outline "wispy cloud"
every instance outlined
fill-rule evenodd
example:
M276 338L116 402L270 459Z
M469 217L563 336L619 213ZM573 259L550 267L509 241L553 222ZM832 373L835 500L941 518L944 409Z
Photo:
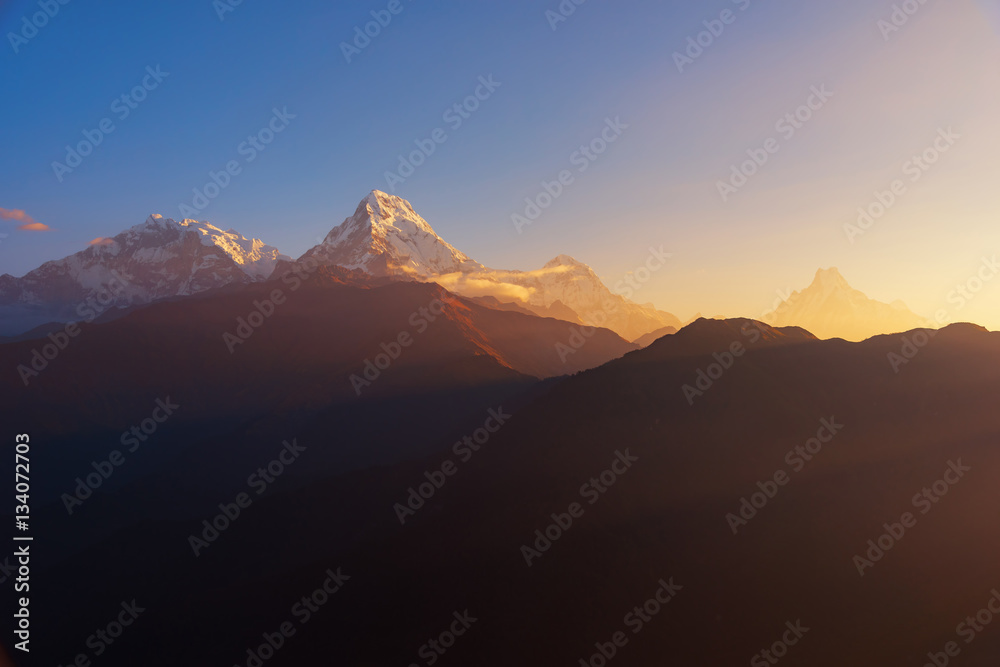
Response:
M51 230L49 226L45 224L36 222L33 222L25 224L19 226L18 229L28 231L46 231Z
M102 237L97 237L88 243L88 246L99 246L110 245L114 244L114 240L112 238Z
M498 280L488 273L472 275L457 273L458 272L434 277L434 281L449 290L468 296L494 296L502 300L507 299L525 303L529 301L534 290L531 288Z
M549 275L571 272L575 270L572 266L561 264L530 271L516 271L488 270L470 274L458 272L436 276L434 281L447 289L466 296L493 296L501 300L530 303L540 284L536 282Z
M34 219L23 210L17 209L7 209L0 207L0 219L18 221L27 224L33 224L35 223Z

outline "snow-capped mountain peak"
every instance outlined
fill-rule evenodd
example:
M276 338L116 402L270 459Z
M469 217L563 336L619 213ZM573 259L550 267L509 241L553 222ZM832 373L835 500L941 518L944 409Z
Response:
M418 231L436 235L430 225L420 216L416 213L409 202L399 197L374 189L361 203L367 206L371 224L381 227L395 227L411 233Z
M330 232L322 242L299 259L363 271L374 276L433 281L456 293L473 298L490 297L502 303L513 304L542 316L553 316L609 327L630 340L651 331L680 323L674 316L643 305L635 304L609 290L590 267L567 255L559 255L536 271L507 271L490 269L473 260L443 240L406 200L374 189L361 201L354 214Z
M359 204L354 214L329 233L324 241L325 244L336 246L343 244L354 234L360 231L383 236L394 231L411 236L419 234L437 236L429 224L413 210L412 205L404 199L374 189Z
M247 238L232 229L224 231L208 222L186 219L179 221L156 214L151 214L144 223L135 226L112 239L116 243L104 245L112 253L115 244L123 244L127 247L138 245L147 247L162 245L164 241L169 243L188 232L194 232L202 246L219 248L249 276L256 281L269 276L278 261L291 259L259 239Z
M547 262L544 266L545 269L549 269L557 267L562 267L577 268L582 267L589 270L590 268L585 264L568 255L562 254Z
M177 221L153 213L144 222L114 236L94 239L85 249L62 259L48 262L22 277L0 275L0 335L16 334L47 322L80 320L95 310L80 310L99 296L102 309L146 303L159 299L187 295L235 283L248 283L266 279L273 271L278 261L290 259L259 239L249 239L232 230L224 232L210 223L191 220Z
M329 232L322 243L309 251L303 256L317 259L323 263L361 270L376 276L396 275L426 278L442 274L479 270L484 268L443 240L406 200L374 189L361 201L353 215Z

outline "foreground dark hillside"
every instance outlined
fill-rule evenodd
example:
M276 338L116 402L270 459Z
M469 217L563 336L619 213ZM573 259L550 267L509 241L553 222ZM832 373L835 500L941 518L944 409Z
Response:
M652 665L668 660L712 666L746 661L781 637L785 622L801 620L811 631L789 654L789 663L816 665L919 664L955 640L968 664L992 664L1000 652L1000 636L983 631L968 645L955 627L987 606L997 584L1000 537L989 517L1000 501L994 480L1000 475L999 424L993 407L1000 388L1000 336L963 324L941 331L895 374L888 355L901 353L903 336L884 336L859 344L815 340L800 330L765 330L760 339L741 333L742 323L702 321L648 348L562 383L518 415L500 437L497 447L442 493L439 515L424 514L385 540L361 546L355 556L382 554L366 613L355 612L360 635L376 634L387 615L379 610L390 590L407 590L399 610L430 603L440 619L449 606L466 605L489 617L456 651L455 664L574 664L623 628L631 640L615 659L623 664ZM665 612L635 636L622 624L627 611L653 596L661 577L685 586ZM584 515L528 568L521 550L574 501L583 504ZM748 350L691 406L682 389L736 340ZM579 487L608 467L625 448L639 460L593 504ZM871 566L854 560L908 512L913 523L882 557L873 550ZM762 487L775 493L745 524L726 518ZM810 460L794 450L818 435L829 440ZM412 622L411 644L434 630L431 621ZM770 484L780 470L785 486Z
M296 631L265 664L433 664L474 665L577 665L618 639L613 664L745 665L766 648L788 665L922 665L953 641L965 665L993 665L1000 654L997 626L959 635L958 623L986 608L999 582L1000 537L995 528L1000 428L994 404L1000 392L1000 336L966 324L949 327L929 339L923 331L860 342L819 341L801 329L774 329L746 321L699 321L641 351L527 394L509 407L484 403L423 459L322 476L307 458L350 446L363 428L342 439L332 416L303 437L302 465L261 495L197 557L188 538L238 492L241 479L258 464L230 440L199 441L203 455L226 450L231 466L201 476L201 503L185 498L200 455L171 461L144 480L71 516L50 512L51 532L96 527L123 513L130 519L43 574L55 593L40 597L41 619L59 607L59 634L46 641L53 661L69 661L100 619L124 599L143 596L146 617L101 658L102 664L239 664L286 620ZM294 605L339 568L351 578L304 622ZM451 446L482 425L492 407L513 414L477 451ZM441 654L428 645L466 611L477 620ZM417 398L402 398L368 422L393 421ZM430 479L440 484L423 504L407 497Z

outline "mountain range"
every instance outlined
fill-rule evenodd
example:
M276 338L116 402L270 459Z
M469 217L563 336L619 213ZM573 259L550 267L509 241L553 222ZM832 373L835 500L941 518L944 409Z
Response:
M61 260L49 262L21 278L0 275L0 335L12 336L47 323L84 319L87 312L147 304L163 298L185 296L224 286L262 281L277 270L286 271L291 260L260 240L246 238L232 230L222 231L208 223L191 220L176 221L153 214L146 222L111 238L95 240L87 249ZM477 263L440 238L406 200L375 190L362 200L354 213L296 261L349 269L365 276L403 280L433 281L460 295L496 301L496 306L583 324L595 324L609 328L630 340L665 326L680 326L678 318L647 305L640 305L611 292L588 266L562 254L535 272L497 271ZM101 308L81 306L96 301Z
M159 299L190 295L231 284L246 284L264 279L272 273L278 261L288 258L258 239L247 239L233 230L223 231L208 223L186 220L179 222L152 214L146 221L110 238L95 239L87 248L61 260L49 261L19 279L7 274L0 275L0 335L13 335L50 322L91 321L101 312L154 302Z
M402 202L374 193L318 246L294 260L259 242L201 223L155 219L30 276L37 286L49 275L79 298L121 273L125 306L88 321L0 341L0 388L4 420L32 433L32 526L47 544L32 562L47 584L32 595L39 659L57 665L76 653L96 614L134 598L149 614L101 659L106 665L264 664L253 652L288 619L291 606L341 567L348 582L266 662L271 666L323 664L332 655L351 665L409 664L458 612L479 619L445 657L452 665L587 664L625 627L615 664L744 664L794 622L810 629L794 654L801 665L912 665L953 638L955 620L980 608L994 583L1000 540L981 510L995 501L994 478L1000 473L993 389L1000 391L1000 335L969 324L848 341L823 339L807 328L740 319L705 319L659 327L631 342L609 328L584 327L587 298L612 294L571 257L556 258L544 276L490 271L448 246ZM823 304L885 317L881 308L855 295L837 271L826 271L777 311L781 317L813 317ZM942 496L881 553L874 549L892 536L922 487ZM456 286L481 277L485 283L535 289L523 300L487 292L462 295ZM985 636L963 652L970 664L994 664L998 641ZM665 587L677 595L633 631L638 612ZM252 479L268 483L239 507ZM290 464L281 452L295 446L303 462ZM957 482L937 482L947 470L963 471ZM651 327L659 316L635 305ZM208 545L192 552L192 535Z
M638 304L608 288L589 266L563 253L535 271L497 270L475 261L442 239L405 199L374 190L361 201L353 214L329 232L323 241L294 260L260 240L246 238L234 230L223 231L206 222L184 220L179 222L156 215L114 237L96 239L84 250L61 260L48 262L22 277L0 275L0 336L18 336L37 327L42 333L69 321L93 321L97 316L170 298L186 297L222 287L260 282L298 267L316 265L347 270L344 279L363 283L370 280L432 282L489 308L527 313L580 325L604 327L642 346L685 326L677 317L650 304ZM819 270L811 286L793 294L763 319L774 326L802 326L822 338L856 340L928 325L902 303L882 304L853 289L836 269Z

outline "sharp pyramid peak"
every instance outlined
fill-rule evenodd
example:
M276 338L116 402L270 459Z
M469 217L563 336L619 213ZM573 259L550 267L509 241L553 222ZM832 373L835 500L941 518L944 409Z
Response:
M546 267L551 266L565 265L572 266L587 266L581 262L580 262L571 256L565 254L561 254L551 260L545 265Z
M351 269L361 269L374 275L397 274L429 276L483 268L443 240L423 218L415 212L408 200L376 189L369 192L360 202L354 214L329 232L321 244L309 252L318 252L324 262Z
M410 202L400 197L375 189L361 200L353 216L347 219L342 227L371 229L372 232L383 231L393 228L410 232L419 231L428 233L437 236L432 227L414 209ZM340 236L330 232L334 238Z
M832 267L827 269L821 269L817 270L812 285L817 287L850 289L850 285L836 267Z

